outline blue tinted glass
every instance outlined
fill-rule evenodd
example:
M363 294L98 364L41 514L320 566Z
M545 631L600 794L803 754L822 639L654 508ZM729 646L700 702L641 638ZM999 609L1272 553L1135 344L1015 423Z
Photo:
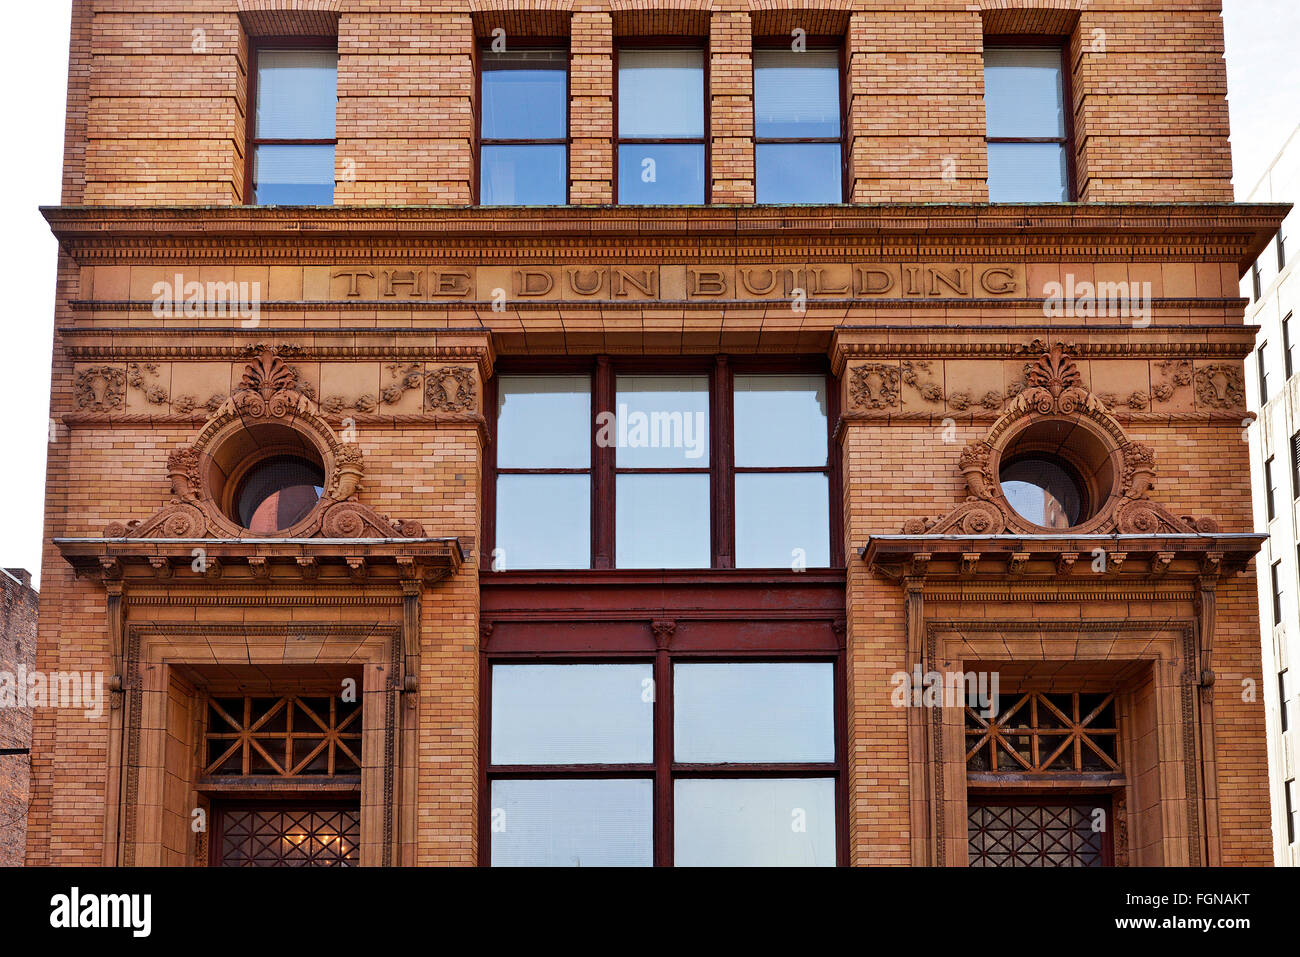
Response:
M840 81L838 52L832 51L809 51L798 53L787 50L759 50L754 52L754 87L755 133L760 138L827 138L840 136Z
M994 138L1063 137L1065 128L1061 49L1056 48L990 48L985 51L985 96L987 135Z
M704 134L704 52L698 49L632 49L619 51L618 104L618 134L620 138L656 138L669 139L702 138Z
M335 147L327 145L264 145L256 148L254 163L255 203L266 205L329 205L333 203Z
M756 198L758 203L817 203L830 204L843 202L840 144L770 144L758 143L756 147Z
M567 52L560 50L532 50L502 54L484 53L482 61L482 137L486 139L555 139L567 136Z
M524 145L498 146L484 145L482 149L480 191L482 205L562 205L566 203L567 181L567 148L562 145Z
M305 50L263 51L257 54L256 136L260 139L331 139L335 138L337 98L337 53L333 51Z
M1054 143L990 143L988 147L989 185L989 202L1028 203L1051 203L1069 201L1065 147Z
M619 203L629 205L681 205L700 204L704 203L704 144L622 144L619 148Z

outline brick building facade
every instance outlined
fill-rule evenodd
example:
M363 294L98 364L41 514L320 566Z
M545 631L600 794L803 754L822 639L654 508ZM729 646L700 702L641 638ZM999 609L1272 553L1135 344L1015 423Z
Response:
M29 792L32 711L20 702L0 699L0 758L0 867L20 866L25 859L26 831L25 826ZM31 574L24 569L0 569L0 671L10 683L33 669L35 661L39 596L31 584Z
M782 0L308 0L78 0L74 3L63 205L45 211L60 244L39 668L101 676L112 693L102 717L57 707L35 712L28 863L92 865L325 862L404 865L514 863L1261 864L1270 858L1257 608L1247 568L1262 541L1252 528L1241 362L1253 343L1237 281L1276 229L1286 207L1232 204L1221 21L1217 0L835 0L808 5ZM931 693L946 674L971 686L949 701Z

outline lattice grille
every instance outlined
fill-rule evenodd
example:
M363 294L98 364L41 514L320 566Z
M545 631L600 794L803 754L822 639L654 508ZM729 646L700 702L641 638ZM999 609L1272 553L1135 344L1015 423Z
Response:
M1026 693L1011 701L1006 697L1000 698L998 714L992 719L983 718L976 709L966 708L966 761L968 771L1022 773L1120 772L1114 695L1071 693Z
M1050 803L1008 805L971 803L968 812L969 862L971 867L1104 867L1104 843L1107 839L1106 831L1093 829L1093 816L1088 806Z
M348 703L336 697L308 697L288 696L277 698L209 698L205 764L205 775L238 776L268 775L286 777L360 774L362 727L360 703Z
M360 811L353 809L227 809L222 812L219 866L268 867L353 866L359 865Z

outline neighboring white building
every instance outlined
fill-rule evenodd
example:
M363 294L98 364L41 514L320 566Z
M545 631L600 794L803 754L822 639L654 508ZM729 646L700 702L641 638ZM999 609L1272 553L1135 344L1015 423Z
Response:
M1259 326L1254 358L1247 363L1247 397L1249 408L1259 414L1258 424L1250 429L1255 525L1271 535L1257 559L1264 670L1262 693L1266 712L1275 863L1300 867L1300 582L1300 267L1300 211L1293 210L1277 235L1242 282L1242 294L1251 300L1245 322ZM1300 203L1300 130L1298 126L1270 167L1243 201Z

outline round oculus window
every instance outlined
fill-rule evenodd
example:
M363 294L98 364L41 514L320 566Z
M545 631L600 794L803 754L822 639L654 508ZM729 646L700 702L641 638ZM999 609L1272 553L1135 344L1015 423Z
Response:
M320 466L308 460L290 455L268 457L255 465L243 479L234 502L236 514L240 523L251 532L267 534L283 531L305 518L323 495L324 475Z
M1009 504L1021 517L1038 526L1056 529L1066 529L1079 524L1084 511L1084 493L1082 485L1075 477L1072 470L1059 460L1046 456L1027 456L1001 466L1000 477L1003 492Z

